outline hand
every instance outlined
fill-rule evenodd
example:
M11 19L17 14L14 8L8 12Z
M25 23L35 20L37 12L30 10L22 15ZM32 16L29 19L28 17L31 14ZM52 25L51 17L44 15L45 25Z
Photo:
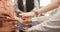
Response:
M28 12L19 14L21 16L34 16L36 14L33 12Z
M29 28L24 28L24 30L22 31L27 32L29 31L27 31L28 29Z
M17 20L18 22L23 24L24 20L20 18L17 18Z
M24 30L24 32L29 32L26 30Z
M22 14L18 14L21 16L32 16L28 13L20 13Z
M32 17L30 16L25 16L21 18L23 19L25 24L28 24L32 22L32 19L31 21Z
M15 19L19 20L17 21L23 24L27 24L31 23L31 17L29 16L30 17L25 16L21 18L15 17Z
M44 15L45 14L41 13L37 15L39 16L37 17L44 16Z
M15 16L14 19L19 20L17 21L23 24L27 24L30 23L31 19L30 15L29 17L26 16L19 18Z
M20 16L22 16L21 19L23 19L23 23L26 24L31 23L32 16L33 15L29 12L25 13L21 13Z

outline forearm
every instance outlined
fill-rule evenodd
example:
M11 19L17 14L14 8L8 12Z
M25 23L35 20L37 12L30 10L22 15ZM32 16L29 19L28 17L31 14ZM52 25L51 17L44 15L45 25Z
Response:
M51 10L56 8L60 5L58 0L56 0L52 2L46 6L42 8L37 11L40 15L40 13L45 13Z

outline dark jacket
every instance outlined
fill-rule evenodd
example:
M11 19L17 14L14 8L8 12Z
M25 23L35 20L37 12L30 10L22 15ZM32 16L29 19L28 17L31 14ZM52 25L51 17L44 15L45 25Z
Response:
M34 0L26 0L26 9L27 11L26 12L30 12L34 7ZM24 12L23 0L22 2L22 0L18 0L18 8L22 11Z

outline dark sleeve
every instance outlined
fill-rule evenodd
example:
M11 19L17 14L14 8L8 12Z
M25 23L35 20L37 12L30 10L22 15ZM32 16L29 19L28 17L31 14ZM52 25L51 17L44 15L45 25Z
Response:
M24 11L23 2L23 0L19 0L17 1L18 5L18 8L22 11Z
M30 12L34 7L34 0L26 0L26 6L27 12Z

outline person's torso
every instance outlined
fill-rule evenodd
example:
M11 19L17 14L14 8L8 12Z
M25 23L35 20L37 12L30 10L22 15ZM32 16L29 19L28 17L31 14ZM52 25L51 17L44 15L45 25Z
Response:
M30 12L34 7L34 0L26 0L26 5L25 3L26 7L24 8L23 1L24 0L18 0L18 7L21 11L25 12L24 11L25 8L26 10L26 12Z

